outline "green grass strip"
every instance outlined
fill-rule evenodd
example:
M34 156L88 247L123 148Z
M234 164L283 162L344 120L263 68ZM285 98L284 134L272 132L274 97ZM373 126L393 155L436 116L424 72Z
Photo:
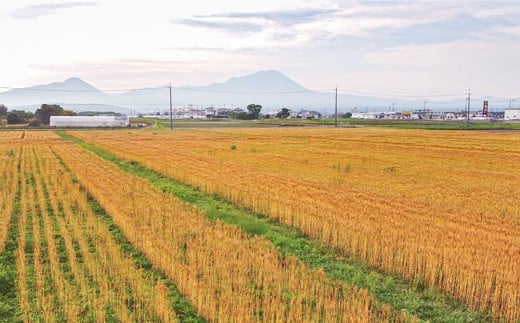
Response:
M146 276L156 280L160 280L168 288L168 295L173 308L180 322L206 322L200 315L195 308L180 292L173 282L161 272L153 268L152 263L146 258L144 254L137 250L124 234L122 230L115 224L113 220L96 200L82 188L83 192L87 195L89 207L105 224L108 228L114 240L120 247L124 254L134 260L135 265L143 270ZM70 171L61 159L59 160L67 170Z
M65 132L57 132L63 139L72 141L84 148L113 163L124 171L148 180L155 187L174 195L181 200L196 206L205 211L209 219L218 219L228 224L235 225L251 235L263 236L271 241L283 255L295 256L311 268L323 268L327 277L368 289L380 304L390 304L394 309L405 311L416 316L422 320L429 320L433 322L488 322L492 320L489 314L473 311L453 298L440 291L426 287L423 281L408 282L397 275L390 275L382 273L354 259L346 257L339 257L331 250L318 241L310 240L299 230L271 220L260 214L256 214L244 208L239 207L220 197L208 194L181 182L176 181L135 162L124 160L91 144L82 141Z

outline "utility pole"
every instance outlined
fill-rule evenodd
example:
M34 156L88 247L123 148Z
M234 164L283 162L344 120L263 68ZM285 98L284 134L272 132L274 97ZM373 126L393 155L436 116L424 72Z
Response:
M173 129L173 118L172 101L172 86L170 81L169 88L169 96L170 114L170 129Z
M469 128L470 118L470 99L471 101L470 89L468 89L468 96L467 113L467 125Z
M337 107L337 95L338 89L337 91L337 87L336 85L335 92L335 127L337 127L337 120L338 116Z

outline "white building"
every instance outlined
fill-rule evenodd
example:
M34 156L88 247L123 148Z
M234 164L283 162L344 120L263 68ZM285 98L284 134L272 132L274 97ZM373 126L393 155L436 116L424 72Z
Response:
M354 119L376 119L379 117L379 113L363 112L353 112L351 118Z
M504 120L520 120L520 108L515 108L511 109L506 109L504 113Z
M53 127L127 127L129 124L129 120L128 116L50 116L50 126Z

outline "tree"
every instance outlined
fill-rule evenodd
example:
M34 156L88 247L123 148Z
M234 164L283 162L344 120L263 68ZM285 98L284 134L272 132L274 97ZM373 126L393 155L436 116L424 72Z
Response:
M352 117L352 113L350 112L346 112L343 116L343 118L351 118Z
M244 112L232 112L228 115L233 119L246 120L250 119L250 117L248 113Z
M281 111L277 113L276 117L279 118L288 118L290 116L290 112L289 109L285 108L281 108L283 109Z
M72 111L68 110L64 110L61 106L57 105L53 105L43 104L40 108L36 110L35 115L36 119L38 119L42 125L49 125L51 116L71 116L76 115L76 113Z
M249 104L247 107L249 119L258 119L259 117L260 112L262 108L262 106L257 104Z
M7 116L7 120L8 124L22 124L26 123L33 117L33 113L20 110L12 110L8 112Z
M7 107L5 105L1 104L0 105L0 118L4 118L7 117L8 111Z

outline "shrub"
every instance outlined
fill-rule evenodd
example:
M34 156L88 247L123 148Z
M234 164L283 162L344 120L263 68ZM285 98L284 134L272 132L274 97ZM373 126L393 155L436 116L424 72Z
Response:
M39 127L41 126L41 122L37 119L31 119L30 121L29 119L28 126L31 127Z

